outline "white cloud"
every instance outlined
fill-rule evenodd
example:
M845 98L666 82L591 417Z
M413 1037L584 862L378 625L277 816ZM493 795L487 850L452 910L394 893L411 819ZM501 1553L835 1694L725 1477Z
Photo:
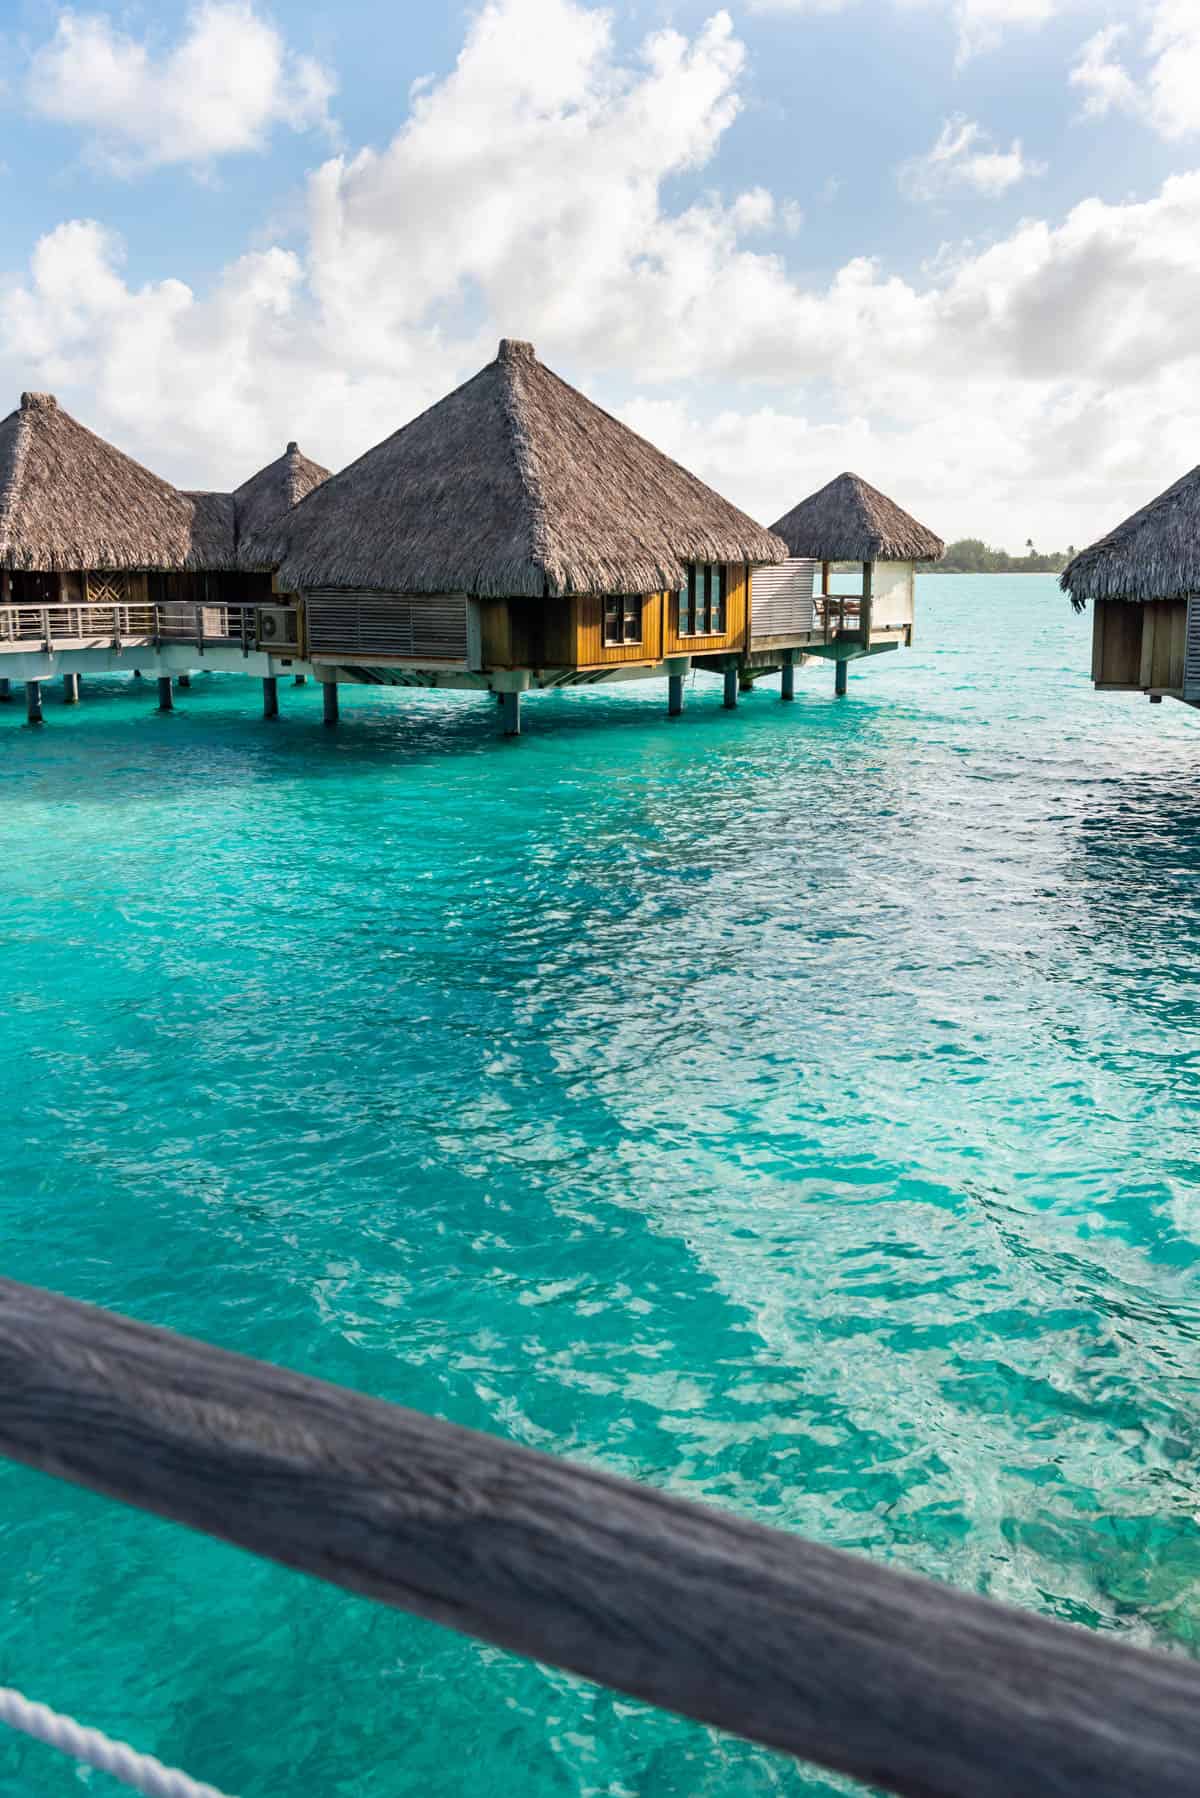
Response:
M1007 151L996 149L982 127L959 113L946 121L933 147L924 155L903 164L897 173L901 187L911 199L927 201L943 198L953 187L966 187L985 197L996 198L1024 179L1045 173L1045 165L1026 160L1020 140L1015 138Z
M1141 102L1137 87L1124 66L1113 58L1114 47L1127 35L1128 25L1117 24L1102 29L1086 42L1069 74L1070 85L1080 89L1084 96L1084 115L1090 117L1102 117L1114 110L1136 111Z
M86 136L90 154L120 172L177 163L204 165L223 155L261 148L272 126L284 122L296 130L328 126L328 105L334 81L314 59L289 53L278 31L243 0L205 0L190 15L181 41L161 55L120 31L105 14L63 12L52 39L33 56L26 91L29 106L40 115L78 127Z
M1147 67L1139 80L1113 54L1116 45L1128 35L1128 25L1114 25L1099 32L1084 45L1070 75L1071 84L1083 90L1085 117L1102 117L1115 109L1137 114L1166 141L1182 141L1200 134L1200 9L1195 0L1157 0L1150 10L1150 27L1142 54Z
M1193 0L1158 0L1148 46L1153 61L1149 79L1149 101L1147 116L1164 137L1175 141L1200 133L1200 11Z
M298 251L275 248L239 258L205 294L171 278L137 286L123 275L118 241L98 222L70 222L45 235L25 272L0 284L0 385L57 389L66 404L153 466L186 485L231 485L296 435L309 452L337 466L431 403L490 358L499 334L533 338L541 355L760 517L770 518L846 465L858 468L945 533L1085 541L1196 460L1192 421L1178 397L1200 384L1193 297L1200 278L1200 173L1172 178L1155 197L1133 205L1087 200L1060 220L1027 220L997 243L941 257L918 278L904 279L865 257L851 260L827 283L800 280L760 232L785 216L782 202L760 190L672 207L667 197L680 168L705 168L737 113L744 53L722 13L693 35L654 33L633 65L617 59L606 17L569 0L494 0L474 20L455 70L424 88L385 149L329 159L309 183L307 236Z

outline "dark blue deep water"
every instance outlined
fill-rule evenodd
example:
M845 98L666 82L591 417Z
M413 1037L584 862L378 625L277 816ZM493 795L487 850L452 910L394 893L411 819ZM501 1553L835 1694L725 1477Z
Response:
M770 682L729 715L705 676L670 723L660 683L532 698L519 745L499 739L494 705L474 696L344 690L342 730L322 731L318 690L280 687L285 717L264 725L255 682L201 676L170 718L155 716L153 684L110 679L31 733L19 705L0 707L2 1268L13 1275L1128 1638L1193 1650L1200 1630L1200 713L1090 691L1089 633L1048 578L924 578L916 649L861 665L836 703L829 669L805 669L790 708ZM842 1791L840 1783L17 1469L0 1469L0 1677L244 1798L408 1798L408 1794L727 1798ZM79 1783L47 1750L0 1740L0 1793L65 1798Z

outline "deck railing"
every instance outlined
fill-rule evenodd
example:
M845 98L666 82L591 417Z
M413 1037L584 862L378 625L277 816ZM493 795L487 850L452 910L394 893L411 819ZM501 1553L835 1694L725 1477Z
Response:
M813 597L816 628L823 633L825 641L829 642L844 634L855 635L861 631L862 594L818 594Z
M1181 1656L1159 1654L1024 1612L633 1483L8 1281L0 1280L0 1454L217 1537L340 1586L911 1798L1007 1798L1036 1793L1061 1798L1192 1798L1200 1788L1200 1666Z
M206 644L239 644L247 653L256 647L256 604L195 605L178 602L154 603L18 605L0 605L0 651L70 648L119 648L155 643L194 644L201 652Z

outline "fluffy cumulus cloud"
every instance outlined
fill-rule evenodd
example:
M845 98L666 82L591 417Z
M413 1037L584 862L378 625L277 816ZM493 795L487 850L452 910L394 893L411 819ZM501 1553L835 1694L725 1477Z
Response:
M502 334L533 338L544 358L757 515L768 520L843 467L854 467L946 533L1086 540L1195 461L1191 422L1177 402L1200 378L1193 298L1200 272L1200 174L1178 176L1142 203L1084 202L1060 220L1027 220L996 243L943 255L917 279L856 258L822 284L798 277L781 255L791 199L759 189L672 203L676 175L706 169L739 109L745 56L723 13L689 35L655 31L630 63L617 57L606 16L570 0L492 0L474 19L455 69L416 94L405 122L386 148L327 160L309 181L307 233L299 250L271 248L242 257L203 295L174 279L136 285L123 274L119 242L98 222L65 223L44 237L25 272L0 285L0 380L55 390L91 423L186 485L231 485L293 436L336 467L476 371Z
M1082 92L1085 116L1102 117L1116 109L1139 117L1168 142L1181 142L1200 135L1200 7L1195 0L1156 0L1149 10L1149 27L1143 43L1132 42L1128 24L1108 26L1087 41L1070 73L1070 83ZM1133 73L1127 58L1135 60Z
M985 197L998 197L1026 178L1044 173L1044 165L1026 159L1019 139L1014 139L1008 150L998 149L982 127L960 114L948 119L932 148L926 154L905 163L898 172L899 184L910 198L929 201L944 197L952 189L965 187Z
M288 52L278 31L243 0L206 0L190 14L181 41L157 55L145 44L121 32L105 14L64 12L51 39L34 54L26 89L28 104L42 116L78 127L85 134L91 155L123 173L164 164L207 164L220 157L261 147L272 127L283 121L293 128L326 127L333 81L315 60Z

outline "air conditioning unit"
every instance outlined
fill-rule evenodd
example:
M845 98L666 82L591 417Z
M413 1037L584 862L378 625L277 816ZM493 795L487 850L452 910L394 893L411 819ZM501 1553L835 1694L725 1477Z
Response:
M300 642L299 627L299 613L296 608L283 606L262 606L256 610L256 639L259 650L289 656L298 654Z

